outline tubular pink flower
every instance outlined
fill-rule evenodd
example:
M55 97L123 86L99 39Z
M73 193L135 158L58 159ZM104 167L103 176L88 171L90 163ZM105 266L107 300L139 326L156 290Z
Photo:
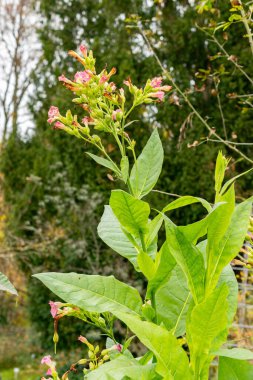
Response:
M49 366L52 364L51 356L49 355L45 356L41 359L41 364L45 364Z
M86 125L87 127L90 123L91 125L94 121L94 119L90 117L87 116L82 119L82 123Z
M162 77L156 77L152 79L150 84L152 84L150 85L154 88L157 88L161 86L162 82Z
M83 343L87 344L88 342L88 340L84 337L80 335L78 338L78 340L82 342Z
M74 79L75 77L75 82L84 83L88 82L91 78L91 73L88 71L86 70L82 72L78 72L76 73Z
M63 74L57 78L59 79L57 80L67 83L71 82L68 80L70 79L67 79Z
M100 79L99 82L99 84L103 84L103 83L107 82L108 78L109 79L107 75L103 74Z
M46 373L46 375L50 375L51 377L52 373L52 369L50 368L49 367Z
M87 50L86 45L85 47L82 43L79 48L84 57L87 57Z
M56 121L53 127L55 129L64 129L66 126L62 123L60 121Z
M166 94L162 91L158 91L154 93L150 93L149 96L154 98L158 98L161 102L162 101L164 100L164 96Z
M51 106L48 112L48 117L50 118L54 118L60 116L59 110L58 107L52 106Z
M59 309L62 305L62 303L61 302L57 302L49 301L49 306L50 304L51 309L50 311L53 318L55 318L59 310ZM62 126L65 127L64 124L60 123L61 122L56 122L54 126L56 128L62 128ZM61 126L57 125L60 124Z

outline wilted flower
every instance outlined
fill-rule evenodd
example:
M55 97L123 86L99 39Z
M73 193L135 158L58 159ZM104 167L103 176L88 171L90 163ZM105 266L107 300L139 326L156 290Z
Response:
M58 313L60 308L62 305L62 303L61 302L57 302L49 301L49 306L50 304L51 309L50 311L53 318L55 318L57 314ZM61 123L60 123L60 124L64 125ZM56 122L55 125L57 124Z

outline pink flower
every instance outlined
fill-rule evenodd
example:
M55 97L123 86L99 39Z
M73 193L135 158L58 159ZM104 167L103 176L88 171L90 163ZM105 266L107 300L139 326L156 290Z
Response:
M52 106L51 106L48 112L48 117L55 117L60 115L58 107Z
M154 93L150 93L149 96L154 98L158 98L161 102L162 101L164 100L164 96L166 94L162 91L158 91Z
M100 79L99 82L99 84L103 84L104 83L109 79L107 75L103 74Z
M162 77L156 77L152 79L150 84L152 84L150 85L154 88L160 87L162 83Z
M69 81L63 74L57 78L59 79L57 80L68 83Z
M129 87L133 86L132 85L132 82L130 78L130 77L126 80L122 82Z
M76 82L83 83L85 83L89 81L91 77L91 73L88 71L86 70L82 72L77 72L74 77Z
M109 85L111 89L111 91L115 91L116 90L116 86L114 82L111 82Z
M62 123L58 121L56 121L53 128L56 129L64 129L65 127L66 126Z
M112 118L115 122L117 118L117 114L122 114L122 110L120 109L116 109L118 110L113 111L112 116Z
M51 356L49 355L45 356L44 356L41 361L41 364L45 364L49 366L52 364Z
M51 309L50 311L53 318L55 318L59 310L59 309L62 305L62 303L61 302L57 302L49 301L49 306L50 304ZM57 128L62 128L62 127L57 125L57 123L59 123L64 127L65 127L64 124L60 123L61 122L56 122L54 126Z
M52 369L50 368L49 367L46 373L46 375L52 375Z
M84 57L87 57L87 49L82 43L79 48Z
M83 343L87 344L88 342L88 340L84 337L80 335L78 338L78 340L82 342Z
M87 116L82 119L82 123L86 125L87 126L95 121L94 120L94 119L90 117Z
M117 344L113 346L112 345L112 349L116 350L120 352L122 352L123 345L122 347L122 345L118 343L119 344Z

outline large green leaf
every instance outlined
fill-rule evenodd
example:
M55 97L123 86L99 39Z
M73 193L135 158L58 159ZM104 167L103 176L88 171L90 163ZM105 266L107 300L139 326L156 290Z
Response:
M126 377L134 380L138 379L143 380L150 380L154 379L155 373L155 369L154 371L155 364L141 365L137 360L129 358L123 355L121 355L116 358L102 365L97 369L92 371L83 378L90 380L108 380L108 378L115 380L120 380Z
M210 204L204 199L198 197L190 196L183 196L173 201L166 206L162 211L163 213L179 208L190 205L196 203L201 203L205 209L209 212L213 209L212 208Z
M163 323L168 329L173 331L176 336L184 335L186 330L186 319L188 310L191 303L192 297L191 297L185 276L179 266L177 265L173 270L167 283L162 286L156 293L156 304L157 318L159 323ZM228 310L227 312L228 324L232 323L237 308L238 286L233 270L229 264L223 271L220 277L218 285L226 284L228 286L229 292L227 299L228 303ZM227 333L227 329L220 336L223 340L223 335Z
M247 362L248 361L237 360L226 357L222 357L219 359L218 380L252 380L253 378L253 365Z
M218 281L220 274L224 267L230 263L230 262L238 253L243 244L247 231L248 227L249 219L252 207L252 197L237 206L234 211L229 225L227 230L224 236L217 247L215 244L212 249L208 251L208 264L207 281L208 291L211 291L216 285Z
M204 289L205 271L204 260L202 255L198 248L189 242L181 231L167 218L165 219L166 229L166 240L170 251L177 263L181 268L185 275L187 279L189 288L193 297L195 303L201 302L204 296Z
M135 198L131 195L121 190L114 190L111 194L110 201L110 205L115 215L124 229L130 233L136 236L143 236L148 230L148 219L150 212L150 207L147 203Z
M114 214L110 206L105 205L105 209L100 222L98 226L98 234L101 239L111 248L122 256L126 258L134 264L132 265L136 265L137 259L138 250L135 246L134 240L130 241L126 234L124 233L118 220Z
M111 248L122 256L128 259L134 266L137 271L140 271L137 261L137 256L141 249L141 240L133 236L125 230L123 230L118 220L114 214L110 206L105 205L105 209L100 222L98 226L98 234L101 239ZM147 246L147 253L152 259L155 255L157 250L157 237L155 237L152 242L152 243Z
M163 323L168 330L172 330L177 337L185 334L185 330L186 318L189 306L192 300L192 297L189 290L185 276L180 267L176 265L172 272L171 276L167 283L158 290L155 295L156 303L157 321L159 324Z
M218 288L201 303L195 306L192 310L189 316L186 327L187 333L187 339L191 354L191 362L195 372L195 376L200 375L203 368L205 368L206 364L212 360L211 351L218 349L216 339L227 327L227 311L228 305L227 301L228 291L228 287L224 284ZM218 343L220 346L220 339Z
M159 326L151 322L143 321L138 317L127 313L115 312L114 314L126 324L129 328L140 340L147 348L153 352L156 357L157 361L156 371L167 380L192 380L192 376L190 371L188 359L186 354L173 334L161 326Z
M253 352L247 349L239 348L234 348L230 349L220 349L212 353L216 356L219 356L226 357L239 360L253 360Z
M155 263L156 269L154 275L150 280L148 283L147 292L146 298L150 298L151 294L154 292L165 283L167 282L169 278L172 271L176 264L175 260L171 254L167 244L167 242L165 242L158 253L157 252Z
M4 274L0 272L0 290L9 292L10 293L14 295L18 295L17 291L16 290L9 280Z
M75 273L42 273L33 275L41 281L54 293L65 301L65 302L73 304L90 312L95 312L99 313L109 311L113 313L115 311L123 311L138 314L141 312L142 300L137 290L117 280L112 276L105 277L105 276L79 274Z
M178 229L183 233L187 240L195 245L197 243L198 239L206 235L209 225L212 221L219 209L222 205L222 203L219 203L214 206L206 217L196 222L189 224L185 226L178 226Z
M233 270L229 263L223 270L221 274L218 282L218 286L221 286L222 284L226 284L228 288L229 292L227 299L228 303L227 317L229 327L232 323L237 309L238 301L238 283Z
M133 167L130 176L130 181L131 187L133 191L133 195L138 198L142 197L149 193L155 185L158 179L161 172L163 161L163 156L164 158L162 143L161 143L157 129L155 129Z

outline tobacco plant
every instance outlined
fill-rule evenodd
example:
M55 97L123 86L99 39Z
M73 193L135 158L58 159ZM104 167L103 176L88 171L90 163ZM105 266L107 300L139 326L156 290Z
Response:
M217 356L219 363L218 374L219 380L253 378L253 367L248 360L253 360L253 353L246 349L226 348L227 336L237 308L238 286L230 262L236 257L252 227L251 215L252 197L236 205L235 201L234 178L224 183L224 176L229 161L219 152L215 170L215 194L213 204L199 197L183 196L166 205L162 210L152 210L152 219L150 204L144 199L153 189L161 173L163 162L163 150L158 131L154 130L140 155L136 158L134 135L135 122L128 119L134 108L142 104L163 101L171 86L163 86L161 76L147 81L145 88L138 88L128 79L124 82L128 93L122 88L118 89L110 79L116 70L96 72L94 54L81 45L81 56L73 51L68 52L84 66L83 71L77 72L73 81L62 75L58 79L76 95L72 101L84 110L85 115L81 121L69 110L64 117L54 105L50 108L48 122L98 149L99 155L88 152L90 157L111 171L110 178L123 188L113 190L98 227L98 236L114 251L130 261L136 270L144 275L148 283L144 300L137 290L111 276L88 275L75 273L42 273L34 275L64 302L50 302L55 329L53 340L57 344L59 338L57 328L59 320L65 316L73 316L100 329L108 337L106 347L102 350L80 335L79 339L88 349L88 356L75 362L61 378L67 380L70 372L75 370L77 365L84 365L84 379L129 379L208 380L210 364ZM176 226L170 218L170 211L189 205L200 202L206 214L204 218L186 226ZM116 319L124 323L134 335L122 342L117 342L114 336L114 323ZM103 141L105 134L109 134L115 139L120 155L119 161L113 161ZM128 349L135 336L147 347L147 354L136 359ZM47 365L50 379L60 380L55 363L50 356L45 356L41 362ZM158 247L158 236L164 223L167 238Z

